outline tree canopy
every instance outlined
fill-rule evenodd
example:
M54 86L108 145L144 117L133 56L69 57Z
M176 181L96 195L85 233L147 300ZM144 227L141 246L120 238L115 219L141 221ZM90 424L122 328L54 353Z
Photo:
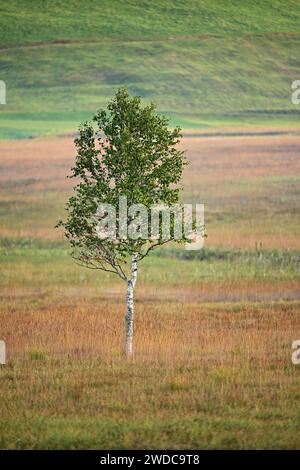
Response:
M58 222L64 229L73 249L73 257L85 266L114 272L127 279L123 267L127 257L135 254L137 261L143 258L151 249L166 242L161 233L156 240L151 240L151 233L146 239L139 237L134 239L130 237L122 238L118 232L116 239L100 239L97 230L98 223L97 212L99 204L110 204L118 208L120 197L127 197L127 206L142 204L147 208L155 204L170 206L178 202L180 189L179 184L184 166L187 162L183 151L179 150L177 146L181 138L180 127L169 130L167 118L156 113L154 103L142 108L140 96L130 97L126 89L119 89L114 98L108 105L106 110L99 110L90 122L83 123L79 129L79 134L75 141L77 152L75 163L70 177L76 179L74 194L67 203L67 220ZM128 214L127 224L133 223L134 216ZM117 208L116 219L120 224L120 212ZM171 230L170 240L173 238Z

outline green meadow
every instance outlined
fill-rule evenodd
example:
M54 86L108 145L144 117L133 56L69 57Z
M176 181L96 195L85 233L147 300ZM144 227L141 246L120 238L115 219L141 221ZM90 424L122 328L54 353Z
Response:
M178 124L185 128L204 128L231 126L275 126L294 127L299 123L300 111L291 101L291 83L299 77L300 14L295 1L271 1L225 2L193 1L188 3L164 1L140 2L105 1L70 2L66 5L59 2L52 2L45 7L43 1L0 3L0 78L6 82L8 103L0 108L0 138L21 138L49 134L75 132L80 121L90 118L93 112L104 105L120 86L126 86L131 93L140 95L147 101L156 101L159 111L169 116L171 125Z

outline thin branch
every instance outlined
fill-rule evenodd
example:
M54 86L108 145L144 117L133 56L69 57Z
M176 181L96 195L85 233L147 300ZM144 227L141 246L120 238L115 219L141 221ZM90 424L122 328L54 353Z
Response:
M146 257L151 250L158 246L161 246L170 241L172 241L169 239L167 240L150 245L144 254L140 254L140 255L137 260L140 261Z
M101 262L101 266L97 266L92 262L94 261L90 260L83 261L79 258L77 258L73 255L71 255L71 256L77 265L81 267L85 267L89 269L97 270L101 270L105 272L112 273L118 275L123 281L127 282L127 278L124 273L123 271L124 270L120 271L116 268L114 269L110 269L106 268Z

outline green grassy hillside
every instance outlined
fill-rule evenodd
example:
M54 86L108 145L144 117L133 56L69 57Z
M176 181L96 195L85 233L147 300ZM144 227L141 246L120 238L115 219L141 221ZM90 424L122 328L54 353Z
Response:
M300 108L291 103L291 82L300 77L300 12L297 1L195 1L188 2L174 1L89 1L51 2L31 1L25 2L0 2L0 79L7 83L7 104L0 107L0 138L16 138L51 133L61 133L75 130L79 121L87 118L99 107L104 105L119 86L126 86L132 92L157 103L159 110L171 117L171 123L178 123L184 127L203 127L235 125L281 125L296 126L300 117Z

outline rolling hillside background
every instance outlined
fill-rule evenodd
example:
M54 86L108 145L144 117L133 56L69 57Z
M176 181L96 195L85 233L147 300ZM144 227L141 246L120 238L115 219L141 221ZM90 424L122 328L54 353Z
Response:
M104 105L120 86L126 86L130 92L156 102L159 110L171 117L171 124L179 124L185 128L197 128L252 125L293 126L299 124L300 111L291 101L291 82L299 77L300 57L300 10L298 1L206 1L195 0L187 2L163 0L147 1L61 1L44 2L39 0L23 2L14 0L10 2L0 1L0 79L7 83L7 104L0 107L0 138L16 138L75 131L79 121L89 118L96 109Z

